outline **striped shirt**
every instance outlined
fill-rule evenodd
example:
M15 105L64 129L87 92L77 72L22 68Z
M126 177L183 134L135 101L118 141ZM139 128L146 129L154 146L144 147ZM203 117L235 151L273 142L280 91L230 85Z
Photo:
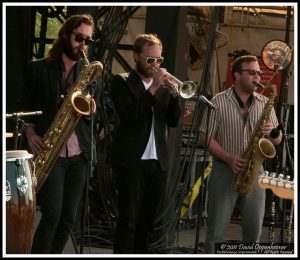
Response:
M228 152L234 155L241 155L246 148L251 139L252 134L255 130L256 125L262 113L268 98L256 92L253 93L254 98L249 108L246 121L244 121L241 113L241 109L235 96L232 88L230 88L218 94L210 101L218 108L211 111L208 133ZM207 125L206 119L207 117L207 110L205 110L204 116L201 122L200 131L206 133ZM271 111L269 120L273 123L275 127L279 124L273 107Z

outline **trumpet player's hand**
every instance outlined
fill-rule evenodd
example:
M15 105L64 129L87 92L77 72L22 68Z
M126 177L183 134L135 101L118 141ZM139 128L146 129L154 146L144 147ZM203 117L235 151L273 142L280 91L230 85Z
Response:
M270 136L270 131L271 133L272 129L274 129L274 126L272 122L264 122L262 129L263 135L266 136Z
M35 156L43 152L46 147L44 143L42 138L38 135L36 134L35 130L31 127L27 127L25 131L28 142L28 145L30 150L33 154Z
M178 85L172 78L171 74L169 74L165 68L160 68L161 73L160 76L162 77L159 79L163 81L163 82L160 81L160 86L161 86L168 90L170 93L174 98L179 96L179 92L175 90L178 89Z
M164 83L163 87L168 90L171 95L175 98L179 96L179 92L175 90L178 90L178 84L171 79L172 78L167 78L164 82Z
M179 92L174 90L173 87L167 87L171 95L175 98L177 98L179 96ZM176 87L178 90L178 86L175 82L174 85L175 83L177 87Z
M150 92L154 95L157 90L162 86L163 86L165 81L166 81L169 76L169 75L166 70L167 69L159 68L157 69L155 68L156 71L154 75L153 76L153 82L149 89Z
M235 174L237 174L237 173L242 171L246 166L246 160L241 158L241 157L235 155L231 155L228 161L229 166L230 166Z

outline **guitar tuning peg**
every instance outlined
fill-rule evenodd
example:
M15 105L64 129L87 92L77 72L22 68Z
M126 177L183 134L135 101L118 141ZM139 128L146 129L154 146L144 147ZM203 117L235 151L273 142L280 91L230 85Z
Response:
M282 173L280 174L278 174L278 179L283 179L284 178L284 174Z
M277 186L282 187L284 187L284 181L283 183L284 175L285 174L278 174L278 179Z
M286 181L284 185L285 188L288 189L293 190L294 188L294 184L290 181Z
M270 185L277 186L277 176L276 172L272 172L271 174L270 172Z
M269 171L264 170L266 171L263 172L263 176L269 176Z

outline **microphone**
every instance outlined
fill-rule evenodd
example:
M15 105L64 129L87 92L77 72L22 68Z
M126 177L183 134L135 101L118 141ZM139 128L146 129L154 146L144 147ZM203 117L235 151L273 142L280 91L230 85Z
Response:
M201 95L200 95L198 99L199 101L203 103L210 108L215 109L217 108L214 104L209 101L205 96Z

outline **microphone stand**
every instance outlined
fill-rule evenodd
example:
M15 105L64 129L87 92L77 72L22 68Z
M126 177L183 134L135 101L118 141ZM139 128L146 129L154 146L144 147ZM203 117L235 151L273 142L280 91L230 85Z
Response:
M21 120L19 116L17 116L14 118L15 124L15 125L13 133L13 150L17 150L18 148L18 140L19 128L19 124L24 122L22 121L24 120Z
M93 113L94 107L93 99L94 95L96 86L96 81L93 81L87 88L90 95L90 107L91 111L90 116L90 149L89 162L87 170L86 181L86 187L84 197L84 201L82 217L81 228L80 250L80 254L83 254L85 226L86 220L86 216L89 211L88 212L89 200L88 192L89 190L89 185L90 177L92 176L93 164L93 159L94 161L93 154L93 149L94 141L93 143L94 137L94 111Z
M208 108L207 123L207 129L205 137L204 152L204 162L202 167L201 176L201 182L199 194L199 195L198 216L196 226L197 224L196 232L196 236L194 252L196 255L198 252L199 240L200 226L200 222L202 218L203 209L204 201L204 190L205 186L204 181L204 174L206 166L205 164L206 162L206 156L208 148L208 134L211 110L213 108L209 106L207 106Z

